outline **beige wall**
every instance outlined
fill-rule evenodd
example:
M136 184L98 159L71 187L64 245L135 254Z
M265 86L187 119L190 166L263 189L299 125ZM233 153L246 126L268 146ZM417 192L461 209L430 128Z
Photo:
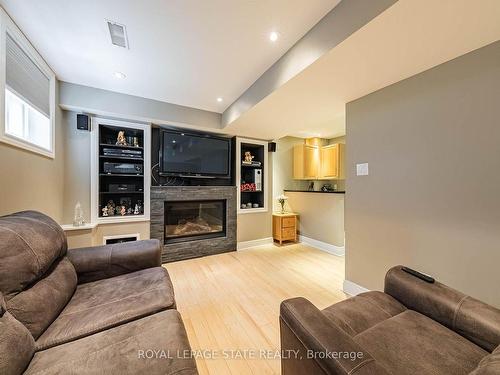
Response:
M237 218L237 242L241 242L257 240L263 239L267 238L272 237L272 214L271 207L267 213L255 213L239 214Z
M61 222L63 214L63 204L64 186L63 173L65 156L62 117L62 111L56 105L56 112L55 135L56 139L55 152L55 158L53 159L2 143L0 143L0 216L22 210L38 210ZM58 100L58 85L56 85L56 103Z
M288 200L287 204L291 211L299 213L299 230L301 235L339 247L344 247L344 194L319 193L297 192L287 192Z
M284 189L307 189L308 181L294 180L293 177L293 149L295 145L304 143L304 139L293 137L285 137L277 140L277 149L274 154L273 173L273 206L274 210L279 211L281 207L275 198L282 194Z
M484 301L500 307L500 294L497 287L500 283L500 198L500 125L500 41L350 103L347 107L346 279L370 289L382 289L385 271L393 265L404 264L435 276L438 280ZM355 164L369 162L369 176L355 176Z

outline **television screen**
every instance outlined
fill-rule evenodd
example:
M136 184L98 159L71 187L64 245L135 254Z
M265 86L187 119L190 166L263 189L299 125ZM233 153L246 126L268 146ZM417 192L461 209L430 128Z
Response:
M197 175L219 177L229 177L230 171L230 139L174 132L163 131L162 134L161 162L160 169L162 174L173 175Z

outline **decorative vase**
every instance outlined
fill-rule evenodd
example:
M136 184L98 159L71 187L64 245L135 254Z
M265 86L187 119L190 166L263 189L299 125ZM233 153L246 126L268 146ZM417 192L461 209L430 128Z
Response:
M288 197L282 194L283 195L278 196L277 199L279 203L281 206L281 214L284 214L285 212L285 204Z

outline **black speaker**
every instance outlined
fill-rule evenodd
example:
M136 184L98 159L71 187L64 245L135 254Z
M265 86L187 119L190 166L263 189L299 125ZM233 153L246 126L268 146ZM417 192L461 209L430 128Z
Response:
M276 146L277 146L275 142L269 142L268 145L268 152L276 152Z
M77 129L80 130L90 131L90 118L88 115L82 114L77 114Z

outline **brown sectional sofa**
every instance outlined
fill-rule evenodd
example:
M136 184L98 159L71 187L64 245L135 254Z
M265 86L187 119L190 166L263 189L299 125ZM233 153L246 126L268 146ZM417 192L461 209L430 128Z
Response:
M153 240L69 250L64 233L58 224L48 217L38 212L26 211L0 218L0 374L175 374L189 375L197 373L195 361L189 356L190 346L180 314L175 310L174 292L168 273L161 265L159 241Z
M416 374L447 375L487 375L500 374L500 310L465 295L438 282L430 283L403 271L400 265L388 271L385 281L385 292L367 292L320 310L303 297L283 301L280 310L281 345L285 355L282 360L282 375L330 374L383 375L412 375Z

